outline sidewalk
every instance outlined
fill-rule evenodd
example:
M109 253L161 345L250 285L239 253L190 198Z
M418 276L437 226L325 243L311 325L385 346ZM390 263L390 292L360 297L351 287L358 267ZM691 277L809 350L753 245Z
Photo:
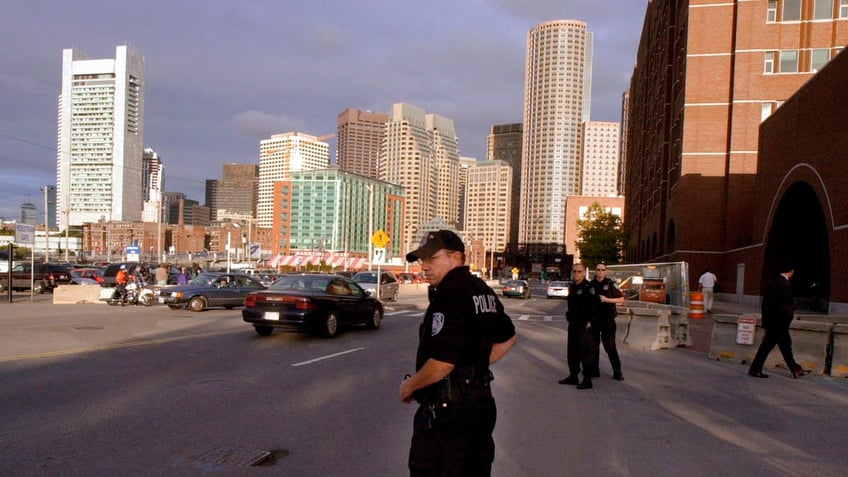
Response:
M715 300L713 303L712 313L705 313L703 319L689 319L689 328L690 338L692 343L691 350L706 353L709 351L714 323L713 316L717 314L726 314L739 315L751 313L760 313L759 307L754 305Z

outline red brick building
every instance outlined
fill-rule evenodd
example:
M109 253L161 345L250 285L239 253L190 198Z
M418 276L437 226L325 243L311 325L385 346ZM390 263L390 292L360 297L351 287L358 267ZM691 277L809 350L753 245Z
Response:
M789 240L779 245L769 238L776 228L786 232L802 215L785 213L801 204L814 213L813 193L802 186L791 187L805 172L814 178L827 164L804 166L807 156L790 157L794 173L782 177L782 187L769 192L766 180L776 173L776 150L760 155L760 126L769 115L785 113L786 102L848 43L848 6L843 8L840 1L787 0L767 1L652 0L648 5L626 112L626 227L631 238L627 261L686 261L690 263L690 284L695 282L705 266L713 269L719 277L722 291L752 301L759 295L762 284L773 275L778 256L789 254L798 259L798 295L809 294L810 283L828 282L818 290L833 302L848 302L846 288L838 289L825 262L835 263L834 248L815 257L800 255L798 248L812 247L821 250L823 237L839 231L840 219L828 216L838 203L819 200L830 232L817 241ZM808 134L830 131L833 126L819 123L827 114L809 116L810 122L794 124ZM832 190L807 178L803 180L819 199L826 199ZM845 94L845 87L821 93L828 98ZM847 177L834 172L833 180ZM766 126L785 120L765 121Z

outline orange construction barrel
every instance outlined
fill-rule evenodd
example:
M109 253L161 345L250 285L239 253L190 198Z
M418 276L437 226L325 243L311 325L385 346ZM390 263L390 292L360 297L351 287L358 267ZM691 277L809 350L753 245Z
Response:
M690 308L689 317L693 319L704 319L704 298L703 293L698 291L694 291L690 293Z

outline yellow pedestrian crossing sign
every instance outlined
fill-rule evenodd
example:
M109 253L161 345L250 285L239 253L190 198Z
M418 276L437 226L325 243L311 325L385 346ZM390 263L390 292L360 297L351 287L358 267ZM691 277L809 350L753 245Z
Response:
M384 248L390 241L389 237L384 230L378 229L371 237L373 245L379 248Z

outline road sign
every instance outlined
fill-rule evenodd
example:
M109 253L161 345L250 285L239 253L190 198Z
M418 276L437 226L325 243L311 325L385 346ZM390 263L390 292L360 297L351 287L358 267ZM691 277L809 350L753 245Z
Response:
M128 246L125 250L127 258L127 261L139 261L140 247L134 246Z
M749 316L739 316L737 324L737 330L736 343L739 344L753 345L756 329L756 318Z
M386 264L386 249L382 247L375 247L373 255L373 264Z
M15 237L15 242L21 244L34 244L35 232L35 228L33 225L21 224L16 224Z
M372 236L372 242L374 246L380 248L384 248L390 241L390 239L386 232L379 228Z

